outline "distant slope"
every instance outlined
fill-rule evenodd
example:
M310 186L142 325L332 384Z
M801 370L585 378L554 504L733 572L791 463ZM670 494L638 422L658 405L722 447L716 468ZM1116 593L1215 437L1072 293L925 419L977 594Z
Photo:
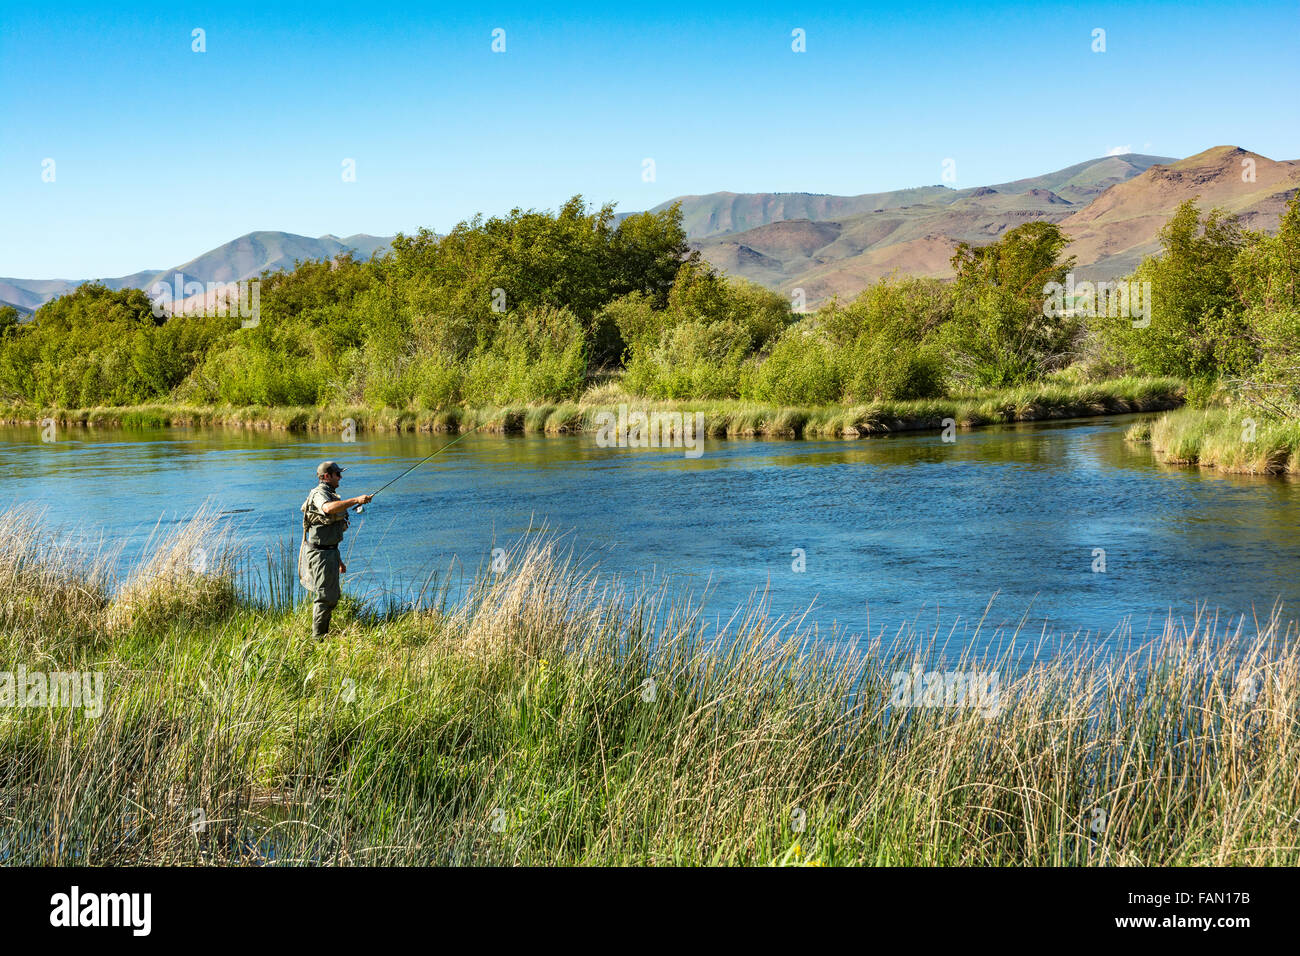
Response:
M351 248L361 259L368 259L374 252L387 250L392 237L378 237L360 234L340 239L332 235L312 238L284 232L260 231L241 236L171 269L142 271L128 276L98 280L112 289L133 288L149 289L157 281L173 282L176 272L182 273L187 281L227 282L256 277L266 270L291 269L295 261L330 259ZM71 291L88 280L29 280L0 277L0 299L28 309L34 309L53 298Z
M1072 240L1068 253L1077 256L1076 274L1081 278L1113 278L1129 273L1144 256L1158 249L1158 232L1181 201L1197 196L1202 209L1217 205L1241 216L1246 227L1272 230L1289 196L1300 187L1300 162L1277 162L1233 146L1220 146L1180 161L1136 154L1095 159L1044 175L991 186L954 190L940 185L847 197L799 193L722 193L681 197L684 221L693 246L722 271L785 292L802 287L809 305L833 296L849 299L868 284L893 271L939 277L952 275L948 261L957 242L987 243L1029 220L1057 222ZM390 246L391 238L357 235L340 239L330 234L314 239L287 232L252 232L173 268L103 280L110 288L148 288L158 280L171 281L176 272L199 282L228 282L291 267L295 260L330 259L349 247L363 259ZM29 311L79 285L80 281L0 279L0 299ZM1254 161L1254 181L1244 181L1242 160Z
M278 271L291 269L296 261L331 259L350 248L361 258L366 259L374 252L388 247L392 239L361 235L340 239L332 235L313 238L282 232L260 231L241 236L158 276L163 279L168 273L180 272L204 281L229 282L254 277L267 270Z
M1300 188L1300 161L1278 162L1234 146L1218 146L1174 163L1155 166L1127 182L1113 186L1092 203L1062 221L1062 228L1073 240L1067 252L1078 257L1080 266L1076 271L1083 278L1107 278L1131 272L1141 259L1159 248L1158 233L1180 203L1196 197L1202 210L1217 206L1240 216L1243 225L1253 229L1274 229L1289 198ZM1243 160L1253 161L1254 182L1243 180Z
M942 277L952 275L948 260L958 242L987 243L1023 222L1039 220L1059 223L1072 242L1066 251L1079 259L1075 271L1081 279L1115 278L1130 273L1143 256L1159 250L1158 233L1180 203L1196 196L1202 210L1216 205L1240 216L1243 224L1252 229L1274 229L1285 203L1300 185L1300 162L1276 162L1236 147L1222 145L1183 160L1160 163L1153 157L1107 157L1036 178L953 193L950 200L880 209L831 221L784 221L695 241L694 246L720 270L787 293L800 287L810 305L834 296L847 299L889 272ZM1254 160L1254 182L1243 181L1243 159Z
M13 307L19 314L19 321L24 321L32 315L32 310L16 303L0 299L0 309L7 307Z
M957 242L988 243L1021 223L1038 220L1060 222L1080 208L1050 190L1032 187L1017 195L987 187L966 191L960 199L942 205L932 203L875 211L834 222L793 221L772 223L743 233L722 236L694 244L705 258L723 271L784 291L802 287L809 304L834 296L849 297L871 282L895 270L918 275L943 276L950 274L948 261Z
M720 192L699 196L682 196L655 207L650 211L661 211L677 201L682 204L683 224L690 239L703 239L727 233L745 231L775 222L799 219L818 221L833 220L879 209L889 209L929 202L946 203L957 195L956 191L944 186L930 186L888 192L849 196L803 193L743 193Z
M64 280L31 280L0 278L0 299L16 306L33 310L50 299L69 291L81 283ZM116 285L112 288L122 288Z
M724 192L679 197L652 208L658 212L679 201L682 205L683 221L689 239L701 240L748 230L775 222L803 219L814 221L834 221L876 211L889 211L922 205L947 205L975 192L974 187L958 190L939 185L852 196L804 193L740 193ZM1087 203L1113 184L1129 179L1156 164L1174 161L1169 158L1131 154L1091 160L1040 176L992 186L995 191L1008 195L1019 195L1035 190L1051 191L1070 203Z
M1125 154L1091 160L1044 175L993 186L997 192L1007 194L1024 194L1038 189L1052 192L1069 202L1077 204L1090 202L1111 186L1128 180L1157 164L1173 162L1173 158L1136 154Z

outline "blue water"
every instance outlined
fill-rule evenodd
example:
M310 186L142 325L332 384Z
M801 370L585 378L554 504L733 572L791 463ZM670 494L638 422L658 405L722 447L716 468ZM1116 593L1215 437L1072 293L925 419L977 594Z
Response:
M1279 598L1291 609L1300 601L1300 487L1284 480L1235 477L1158 465L1145 448L1122 441L1129 417L960 431L951 445L932 433L847 441L707 441L702 457L688 459L680 449L599 448L593 436L545 437L469 435L379 496L354 522L343 547L349 568L344 589L361 596L413 593L432 572L466 574L491 562L493 547L511 548L532 528L544 526L600 571L708 594L709 616L723 618L764 590L774 613L803 614L820 629L891 634L905 622L965 621L967 636L996 594L983 634L1025 620L1025 631L1086 632L1103 640L1125 622L1136 636L1159 628L1169 611L1190 618L1199 603L1228 615L1266 613ZM446 436L359 436L357 442L247 430L61 430L46 444L36 428L0 427L0 485L8 501L42 506L49 525L123 543L123 562L135 560L159 521L172 522L209 501L219 510L253 509L226 517L241 545L254 553L282 544L296 552L300 515L318 461L333 457L348 467L340 492L346 495L372 490L450 439ZM792 550L803 549L806 571L794 572ZM1104 548L1105 572L1092 570Z

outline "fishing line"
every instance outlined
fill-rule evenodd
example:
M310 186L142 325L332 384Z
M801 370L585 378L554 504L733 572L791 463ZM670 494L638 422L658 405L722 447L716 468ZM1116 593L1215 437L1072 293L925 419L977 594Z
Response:
M419 461L394 478L370 495L372 499L381 492L434 457L440 454L459 441L488 424L487 419L468 431L462 433L454 439ZM353 510L358 514L363 512L364 505L359 505Z
M438 455L465 437L476 432L488 424L490 420L485 420L468 431L462 433L454 439L419 461L388 482L370 496L373 497L413 471L432 458ZM218 516L246 513L254 511L254 508L242 508L219 512ZM360 505L353 510L358 514L363 512L364 506Z

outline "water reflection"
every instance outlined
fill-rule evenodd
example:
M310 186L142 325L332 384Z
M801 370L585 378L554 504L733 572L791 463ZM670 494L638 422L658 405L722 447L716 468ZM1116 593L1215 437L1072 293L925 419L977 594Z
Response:
M1050 627L1107 634L1126 620L1139 635L1170 609L1189 614L1195 601L1238 614L1300 597L1296 485L1280 480L1228 477L1162 466L1121 438L1130 417L961 431L950 445L933 432L851 441L708 441L703 458L687 459L680 450L599 448L592 437L468 436L385 492L356 520L349 536L348 589L356 593L417 587L435 570L481 566L495 546L509 547L531 528L544 524L605 571L635 577L666 575L683 587L711 586L710 608L723 618L752 595L765 590L776 613L800 612L815 601L809 621L859 632L942 615L977 620L996 592L990 624L1012 627L1026 614L1030 633ZM228 518L252 549L296 541L301 503L319 460L333 457L348 466L343 493L373 490L451 438L431 435L360 435L357 441L234 429L60 430L57 442L42 443L37 428L0 427L0 479L8 499L42 505L52 521L122 540L125 561L137 555L159 520L176 520L210 499L219 510L254 509ZM793 549L804 549L806 571L792 571ZM1104 550L1105 573L1092 572L1098 548Z

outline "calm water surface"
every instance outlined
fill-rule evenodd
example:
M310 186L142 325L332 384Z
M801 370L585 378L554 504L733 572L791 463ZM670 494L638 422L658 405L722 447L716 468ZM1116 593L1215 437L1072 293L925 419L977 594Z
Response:
M346 590L359 595L411 592L434 571L470 575L499 547L511 547L532 527L544 525L604 573L641 581L654 577L707 596L709 616L723 618L765 588L774 613L803 613L822 630L892 634L902 623L965 620L967 635L996 593L989 622L1010 628L1025 617L1028 630L1086 631L1103 641L1125 623L1137 637L1159 625L1170 611L1190 617L1199 602L1228 614L1265 613L1280 598L1290 610L1300 598L1300 487L1287 481L1220 476L1157 465L1146 449L1122 441L1128 417L962 431L952 445L929 433L856 441L709 441L697 460L673 450L599 448L593 436L535 437L468 436L382 494L351 526ZM259 553L282 542L296 551L300 514L318 460L336 458L349 468L340 491L350 495L372 490L451 438L444 436L360 436L356 442L242 430L60 430L54 443L42 443L38 428L0 427L0 487L8 501L41 506L51 526L123 541L125 562L137 557L160 521L173 522L209 501L218 509L254 509L227 517L242 543ZM794 573L792 550L804 549L806 571ZM1093 572L1097 548L1105 550L1105 573Z

